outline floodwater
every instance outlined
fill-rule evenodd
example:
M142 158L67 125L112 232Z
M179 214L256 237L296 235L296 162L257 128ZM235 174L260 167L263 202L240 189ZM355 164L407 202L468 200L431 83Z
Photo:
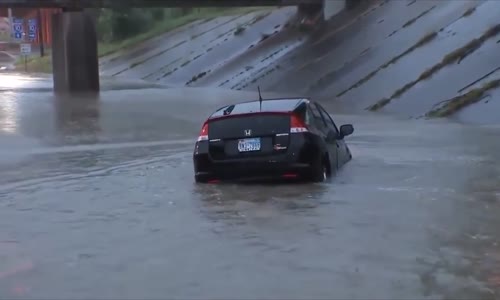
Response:
M5 92L0 95L0 298L174 299L346 299L443 299L495 298L499 281L500 250L499 245L500 147L499 128L470 126L441 121L408 120L372 114L343 115L330 105L325 104L338 124L353 123L356 131L347 141L354 157L331 182L319 184L279 185L196 185L193 179L192 153L194 141L204 118L222 104L256 97L255 93L204 88L148 89L103 91L99 100L77 98L55 99L50 92Z

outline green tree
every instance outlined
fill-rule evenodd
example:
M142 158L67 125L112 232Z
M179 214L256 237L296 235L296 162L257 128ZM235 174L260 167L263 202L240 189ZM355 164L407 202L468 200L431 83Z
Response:
M121 40L129 37L143 32L153 23L153 19L150 13L150 11L141 9L133 8L122 8L114 11L112 15L111 22L112 35L114 40Z
M122 7L123 8L109 9L104 9L100 12L97 27L99 38L102 41L116 41L125 39L144 32L154 25L154 23L163 19L164 17L164 13L163 9L142 9L138 8Z

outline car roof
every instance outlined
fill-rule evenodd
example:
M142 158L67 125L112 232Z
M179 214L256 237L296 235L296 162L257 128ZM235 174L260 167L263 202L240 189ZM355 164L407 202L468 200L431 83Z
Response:
M229 115L243 114L257 112L290 112L294 110L298 106L302 103L310 101L309 99L305 98L278 98L274 99L266 99L262 100L262 107L260 107L260 100L253 100L224 106L215 111L209 118L220 117L220 116Z

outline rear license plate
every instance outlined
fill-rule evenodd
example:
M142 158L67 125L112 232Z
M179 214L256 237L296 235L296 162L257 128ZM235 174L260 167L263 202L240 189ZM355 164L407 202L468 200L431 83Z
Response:
M261 143L260 138L251 138L249 139L242 139L238 141L238 151L241 152L259 151L261 148Z

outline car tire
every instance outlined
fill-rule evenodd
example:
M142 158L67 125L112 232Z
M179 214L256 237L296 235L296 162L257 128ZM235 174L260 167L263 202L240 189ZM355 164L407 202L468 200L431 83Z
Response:
M201 175L195 175L195 182L198 183L208 183L208 179L207 176Z
M328 176L328 171L327 166L323 159L321 157L318 159L316 159L312 166L311 172L312 171L311 177L311 181L314 182L323 182L327 180Z

